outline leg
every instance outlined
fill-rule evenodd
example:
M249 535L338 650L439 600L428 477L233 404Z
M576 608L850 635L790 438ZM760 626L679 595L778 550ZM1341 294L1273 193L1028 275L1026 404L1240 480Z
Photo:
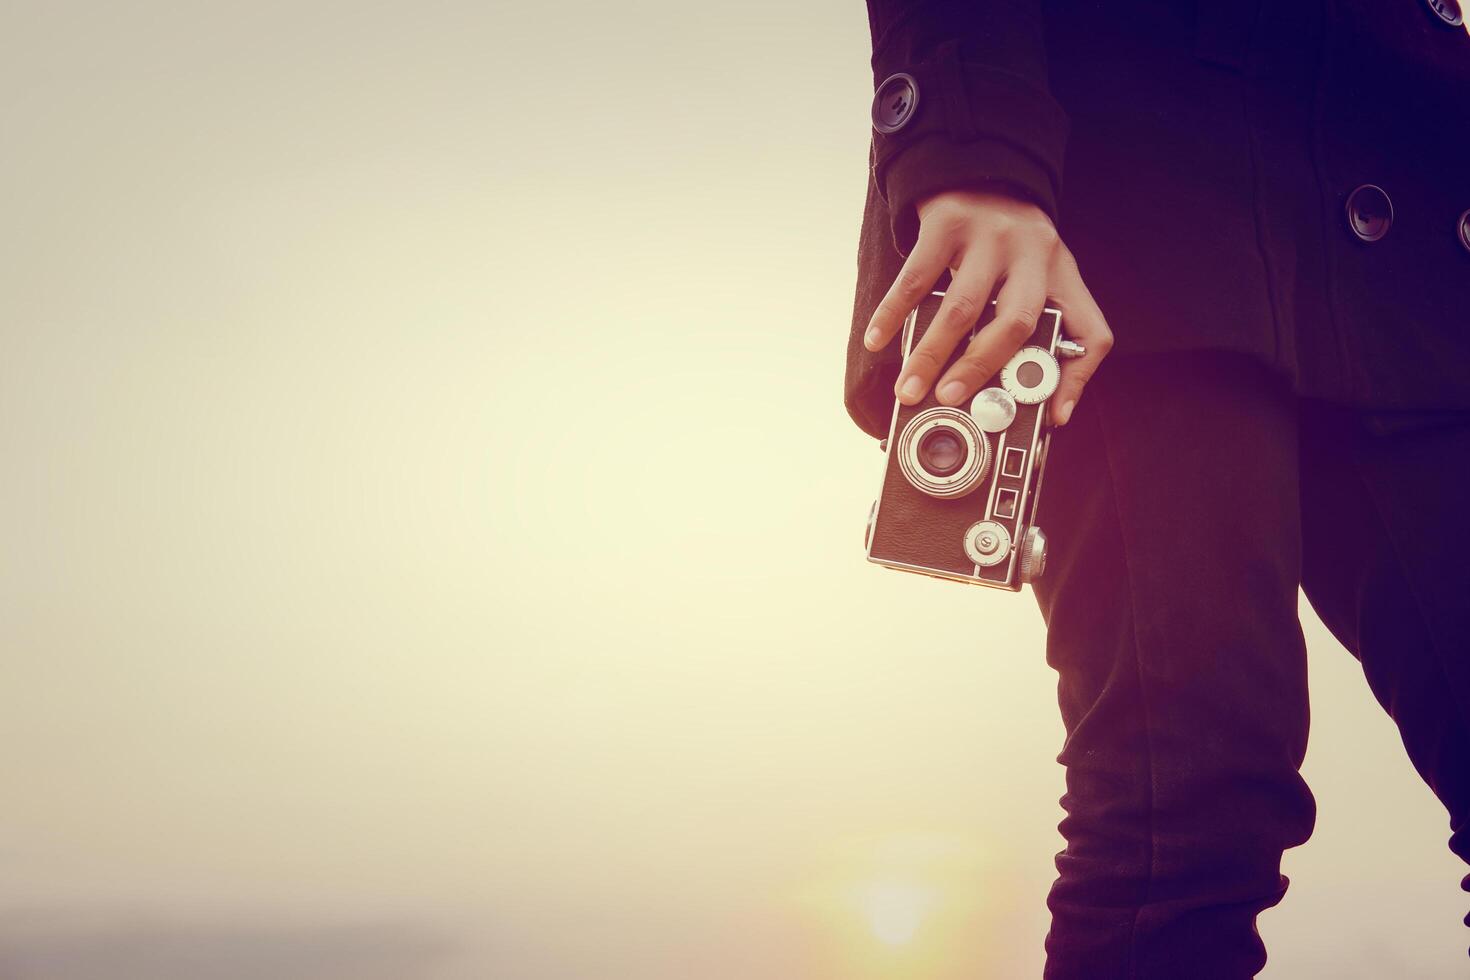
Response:
M1300 567L1295 400L1277 379L1251 359L1226 353L1113 358L1095 380L1070 425L1055 436L1040 520L1054 544L1048 570L1036 592L1048 625L1048 661L1059 673L1059 699L1067 737L1059 759L1066 767L1064 849L1048 902L1053 915L1045 976L1051 980L1126 978L1250 978L1266 961L1254 918L1284 896L1281 852L1308 839L1315 819L1315 804L1298 771L1305 751L1308 721L1305 650L1295 609Z
M1374 434L1353 411L1307 402L1302 419L1302 507L1305 591L1326 625L1362 665L1373 694L1397 724L1412 764L1450 812L1450 850L1470 864L1470 631L1470 526L1466 520L1464 481L1470 477L1470 416L1388 434ZM1470 875L1461 884L1470 891Z

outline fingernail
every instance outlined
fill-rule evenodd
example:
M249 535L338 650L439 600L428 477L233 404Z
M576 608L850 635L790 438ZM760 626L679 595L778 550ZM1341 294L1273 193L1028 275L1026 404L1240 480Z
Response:
M924 388L924 384L921 378L917 376L909 376L902 384L900 390L900 397L907 399L917 399L922 393Z
M960 381L951 381L940 387L938 399L949 404L956 404L962 400L966 393L966 385Z
M870 328L866 333L864 339L865 346L873 350L881 337L881 332L876 328Z
M1059 417L1059 425L1066 425L1070 419L1076 403L1074 399L1063 404L1060 410Z

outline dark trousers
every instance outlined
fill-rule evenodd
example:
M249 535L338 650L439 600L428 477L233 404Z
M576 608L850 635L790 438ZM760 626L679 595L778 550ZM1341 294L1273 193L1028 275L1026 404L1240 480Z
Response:
M1053 918L1046 944L1048 980L1250 978L1266 963L1255 916L1284 897L1281 851L1307 841L1316 817L1314 799L1298 772L1307 744L1309 714L1305 649L1296 611L1299 584L1330 630L1361 663L1372 691L1397 724L1413 765L1449 810L1452 851L1470 862L1470 417L1421 417L1387 430L1379 417L1295 398L1279 378L1244 355L1192 354L1110 358L1068 425L1055 435L1038 519L1052 541L1049 567L1036 591L1048 628L1047 660L1059 674L1059 701L1067 735L1059 760L1066 768L1062 851L1048 902Z

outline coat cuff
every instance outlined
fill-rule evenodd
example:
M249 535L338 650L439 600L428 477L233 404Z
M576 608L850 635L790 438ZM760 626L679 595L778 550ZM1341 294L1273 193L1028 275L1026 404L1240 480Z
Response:
M892 215L895 244L903 255L911 249L918 231L914 204L925 196L944 190L976 187L990 181L1002 181L1043 208L1055 223L1069 122L1065 112L1049 93L1029 79L1003 69L963 59L957 39L941 43L930 56L909 66L896 65L900 72L878 84L873 106L874 132L871 161L874 180Z
M890 162L878 187L885 189L894 244L900 254L907 256L916 241L919 229L917 204L928 196L945 191L997 189L1028 199L1046 212L1053 222L1057 221L1057 197L1052 178L1045 167L1029 154L1006 142L994 139L980 139L967 143L956 143L941 135L933 134L908 147Z

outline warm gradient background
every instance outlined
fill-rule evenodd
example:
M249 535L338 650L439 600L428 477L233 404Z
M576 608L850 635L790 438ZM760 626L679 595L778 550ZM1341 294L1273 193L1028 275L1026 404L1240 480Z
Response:
M1053 760L1063 737L1034 601L884 572L863 563L859 544L881 457L841 412L840 382L866 162L867 26L859 3L171 3L7 3L0 19L0 831L0 974L9 980L607 980L927 980L1038 975L1063 775ZM1315 841L1289 855L1287 903L1262 917L1275 979L1455 976L1464 966L1463 899L1442 810L1416 778L1351 659L1311 622L1315 730L1306 768L1322 808Z

